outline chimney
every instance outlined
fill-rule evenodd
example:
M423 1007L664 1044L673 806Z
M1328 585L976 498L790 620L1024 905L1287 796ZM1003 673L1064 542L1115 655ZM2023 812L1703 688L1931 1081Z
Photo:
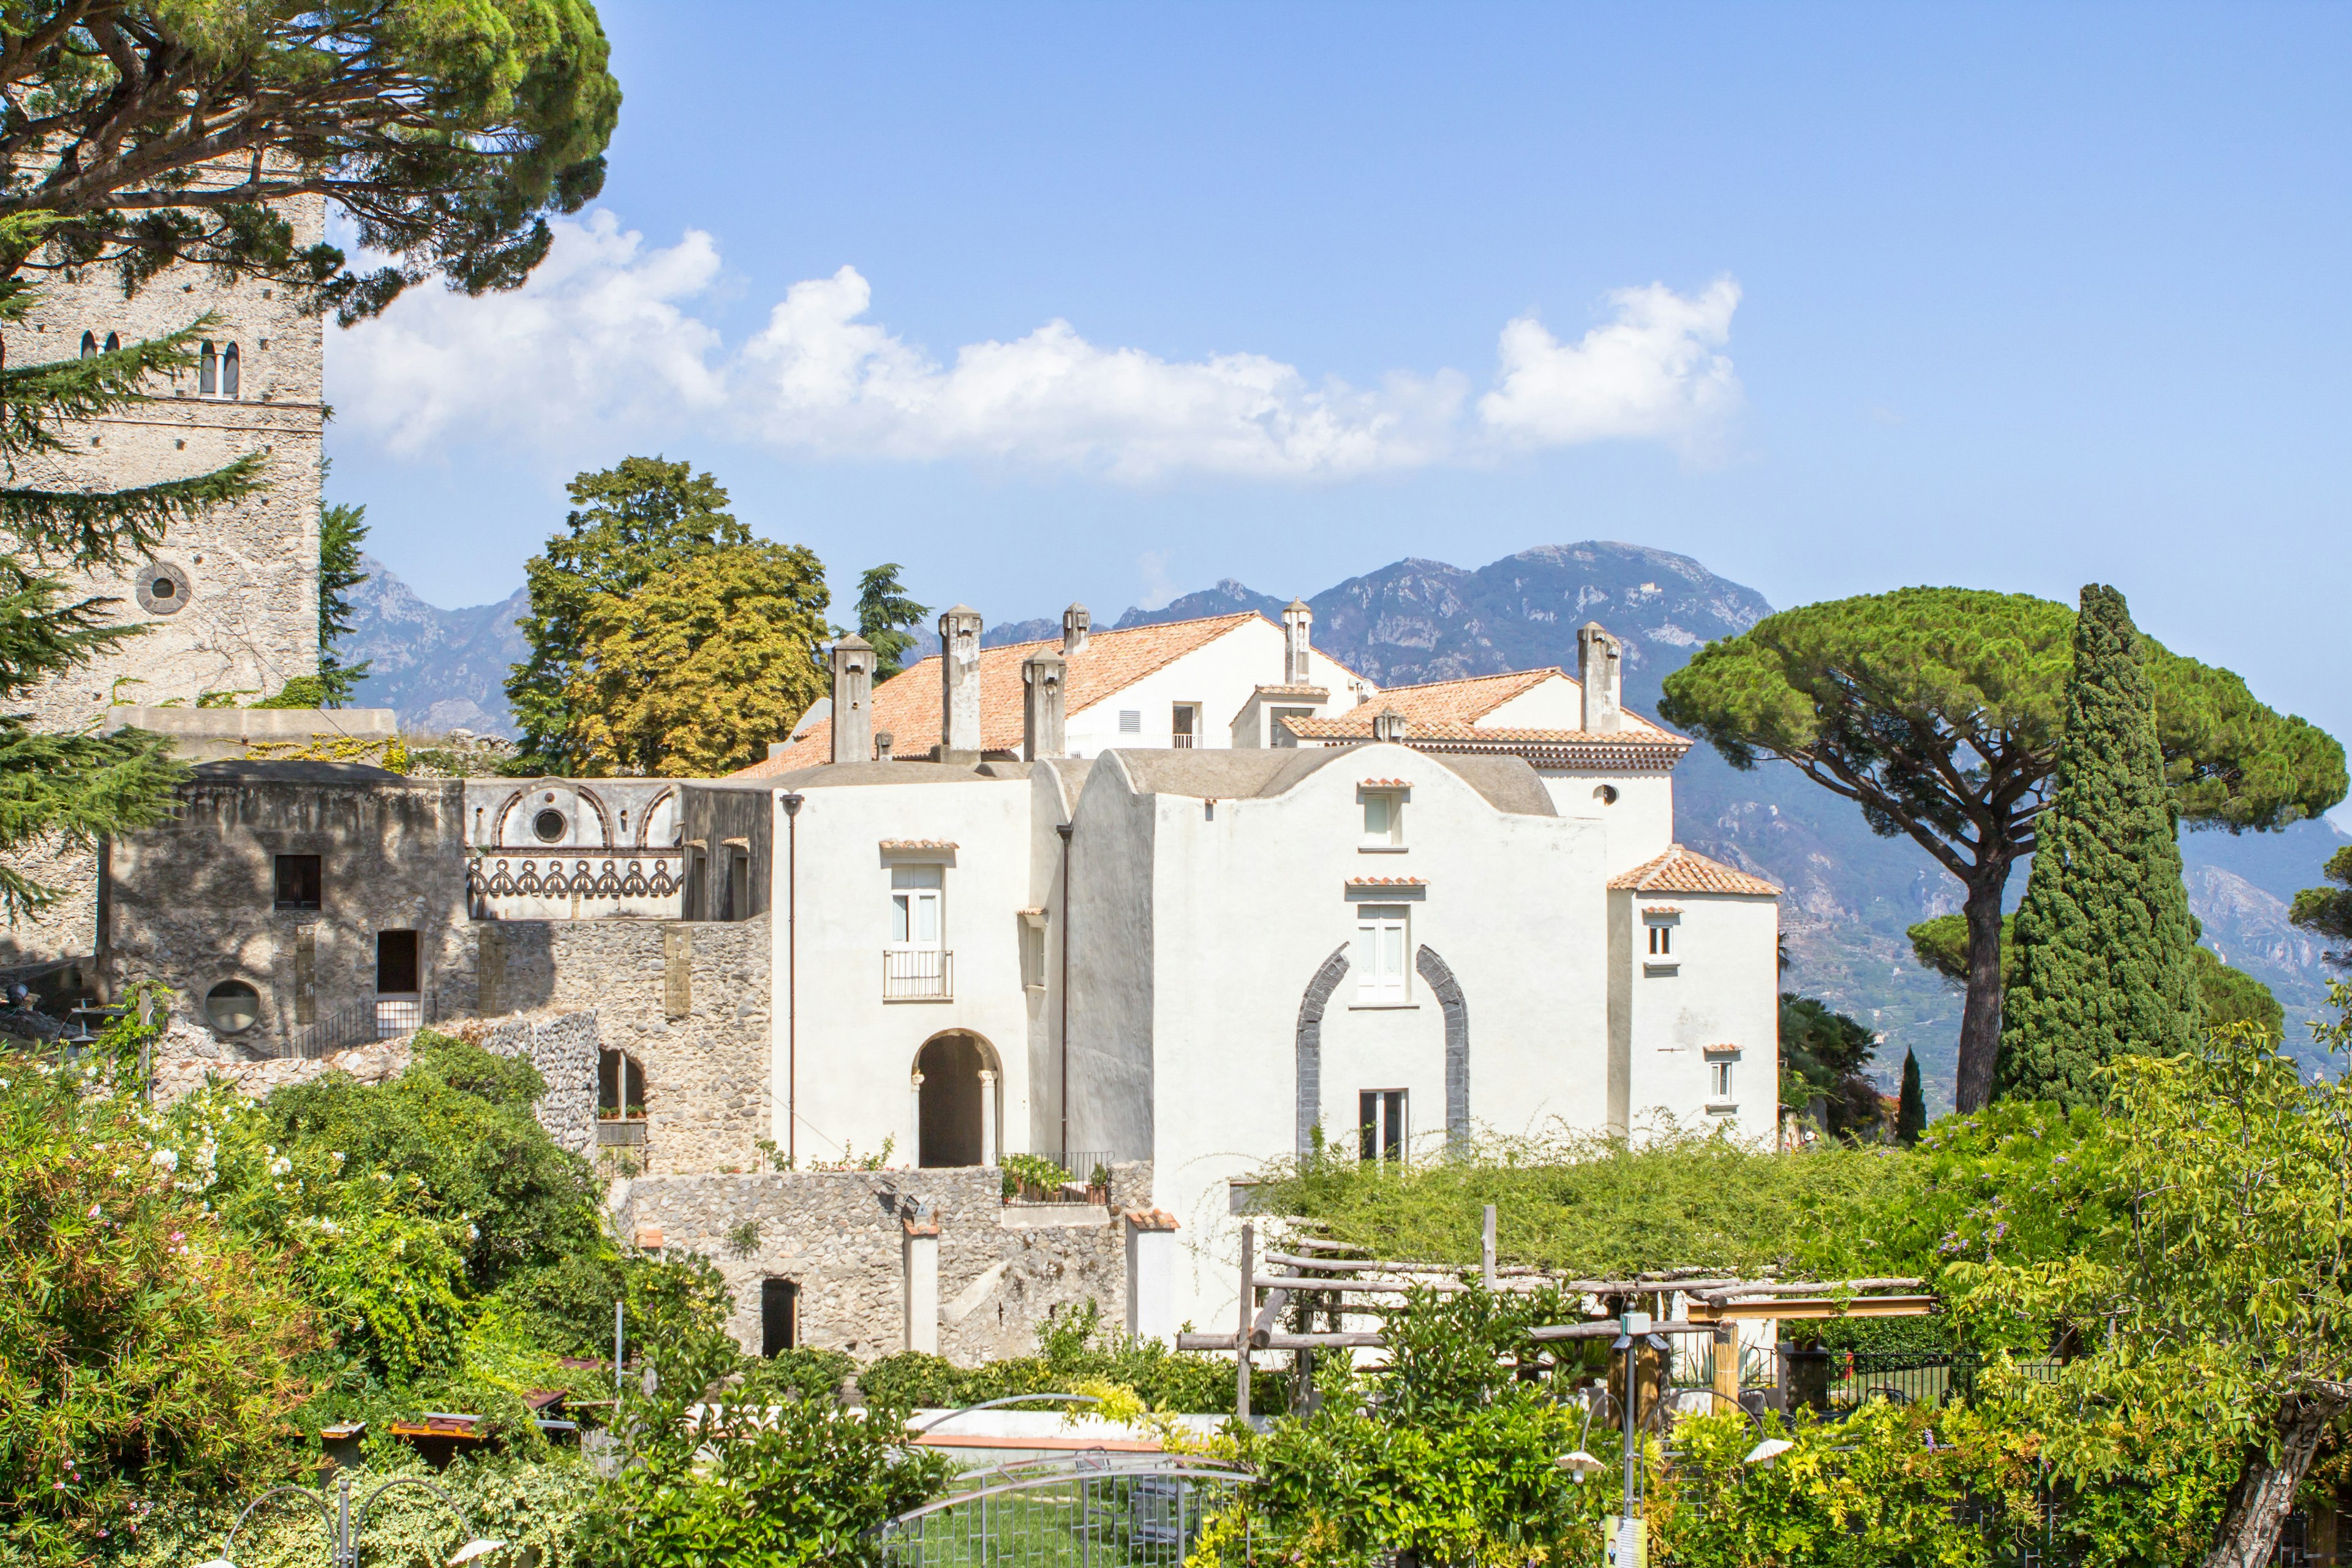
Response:
M939 762L971 766L981 762L980 670L982 619L978 612L962 604L942 612L937 624L941 645L942 712Z
M1600 734L1622 729L1622 644L1596 622L1588 624L1578 631L1580 678L1582 689L1582 731Z
M1066 660L1084 651L1087 645L1090 630L1090 614L1083 605L1074 603L1066 610L1063 619L1063 657Z
M1373 716L1370 724L1373 742L1402 744L1406 742L1409 730L1408 721L1404 715L1385 709Z
M1024 759L1031 762L1065 755L1065 658L1050 651L1040 651L1024 659L1022 671L1024 691Z
M1301 600L1295 598L1283 613L1282 621L1285 638L1285 668L1283 684L1289 686L1307 686L1312 684L1309 664L1310 635L1313 617L1311 609Z
M876 760L885 763L892 761L892 752L894 741L893 731L878 731L875 738Z
M833 685L830 761L836 763L866 762L871 754L871 686L877 658L871 644L853 633L835 640L832 652Z

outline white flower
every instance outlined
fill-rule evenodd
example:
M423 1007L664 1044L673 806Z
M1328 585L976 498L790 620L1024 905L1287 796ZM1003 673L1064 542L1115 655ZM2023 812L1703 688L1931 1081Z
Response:
M269 1173L274 1176L284 1176L291 1171L291 1160L282 1156L273 1161L269 1167Z
M176 1171L179 1162L178 1155L168 1148L155 1151L152 1158L153 1163L166 1172Z

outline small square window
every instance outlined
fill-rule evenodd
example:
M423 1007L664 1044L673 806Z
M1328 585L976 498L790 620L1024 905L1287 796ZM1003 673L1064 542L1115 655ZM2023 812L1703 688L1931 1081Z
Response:
M1118 731L1122 734L1141 734L1141 710L1123 710L1118 711Z
M321 857L315 855L281 855L275 858L276 886L275 909L282 910L315 910L321 908Z
M1401 847L1402 843L1402 799L1396 792L1364 791L1361 795L1362 817L1361 847L1368 848Z

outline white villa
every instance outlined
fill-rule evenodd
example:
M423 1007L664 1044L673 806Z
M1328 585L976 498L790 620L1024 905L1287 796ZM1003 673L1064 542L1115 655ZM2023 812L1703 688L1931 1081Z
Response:
M1150 1161L1154 1205L1176 1215L1188 1242L1170 1301L1136 1326L1155 1332L1230 1315L1235 1287L1225 1258L1250 1170L1320 1141L1372 1160L1425 1158L1483 1131L1639 1127L1660 1115L1772 1139L1777 1091L1777 889L1674 843L1671 773L1690 743L1622 708L1618 644L1596 625L1580 634L1581 679L1554 668L1382 691L1311 647L1311 613L1294 603L1281 628L1253 614L1094 634L1074 606L1062 641L981 649L979 616L959 606L940 617L944 652L872 689L873 650L853 637L837 646L831 712L759 765L692 793L757 792L772 839L733 810L741 862L763 868L774 942L773 1140L806 1160L893 1143L924 1167L993 1163L1001 1151L1049 1152L1083 1177L1095 1162ZM709 847L690 795L686 813L688 861ZM688 871L688 896L733 879Z

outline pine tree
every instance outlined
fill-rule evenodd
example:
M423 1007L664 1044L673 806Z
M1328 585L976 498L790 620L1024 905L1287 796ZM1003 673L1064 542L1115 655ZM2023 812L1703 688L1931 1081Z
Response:
M857 605L858 634L872 646L877 653L876 684L901 673L901 660L915 640L906 628L922 625L930 610L911 598L899 581L900 563L887 562L862 574Z
M206 474L117 491L19 485L18 477L47 467L74 446L60 428L150 401L141 388L149 377L194 365L190 342L213 323L205 317L167 337L84 358L7 365L0 373L0 852L44 845L87 847L98 838L160 820L184 772L162 738L136 731L58 733L38 731L16 707L32 690L83 667L144 628L115 617L119 597L89 590L89 576L131 571L162 542L166 528L249 493L260 483L261 458L249 456ZM10 922L36 915L58 896L0 860L0 917ZM37 298L30 283L0 278L0 327L22 322ZM0 218L0 249L24 241L25 220ZM31 333L13 333L10 344L28 342Z
M1926 1129L1927 1121L1920 1071L1915 1054L1907 1049L1902 1073L1895 1132L1897 1142L1906 1147L1915 1145Z
M2120 593L2095 584L2083 589L2051 808L2038 829L2037 854L2015 924L2015 972L2009 986L1996 1079L2000 1093L2096 1107L2107 1097L2098 1068L2120 1054L2177 1054L2189 1048L2200 1018L2193 931L2177 839L2178 821L2158 747L2152 691L2138 637Z

